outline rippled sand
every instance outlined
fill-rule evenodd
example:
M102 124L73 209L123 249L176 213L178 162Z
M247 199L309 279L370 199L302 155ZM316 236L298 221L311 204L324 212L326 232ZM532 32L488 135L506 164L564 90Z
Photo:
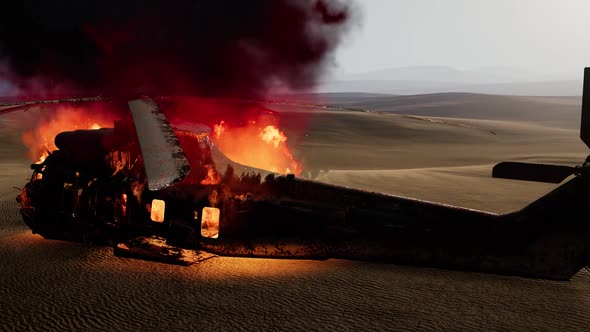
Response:
M21 221L14 198L18 192L12 186L22 186L29 173L22 148L18 146L18 132L10 116L3 120L0 135L2 140L0 178L0 330L226 330L324 330L337 331L380 330L509 331L514 330L583 331L590 327L590 275L585 269L568 282L561 282L337 260L313 261L230 258L217 257L191 267L184 267L114 257L111 248L47 240L32 234ZM458 129L470 137L470 147L452 141L452 131L438 124L420 122L410 119L385 119L373 115L359 120L372 125L366 135L376 135L373 128L381 128L385 134L392 126L419 129L423 136L431 128L437 144L430 145L432 168L421 168L416 164L428 162L424 156L415 160L416 168L406 167L413 152L403 158L378 155L371 160L378 173L359 166L333 170L317 150L332 151L332 159L340 159L339 149L319 148L321 141L334 147L337 139L317 128L311 134L322 139L308 139L299 153L306 154L319 179L330 182L360 186L372 186L382 191L411 194L427 198L499 211L508 210L548 191L550 187L536 187L518 192L518 183L492 183L485 174L493 156L487 156L475 164L469 155L464 161L446 157L438 150L445 145L458 156L454 148L481 150L496 138L463 127ZM551 128L545 132L553 137L550 156L567 163L575 161L583 151L567 131L559 135ZM498 151L499 157L520 153L526 157L536 138L526 141L508 126L496 123L497 127L514 136L501 139L519 141L514 145L491 145L490 151ZM354 149L367 142L381 142L379 136L347 142L342 151L369 155L385 146L373 144L364 151ZM428 143L411 141L396 134L399 142L393 148L401 151L406 143L428 152ZM358 123L357 115L344 114L330 129ZM541 138L544 129L535 127L528 132L537 130ZM460 186L461 180L470 181L468 186ZM533 145L533 152L542 149Z
M19 225L14 206L4 210L2 226L14 229L0 238L0 305L2 312L2 330L148 330L152 329L268 330L284 329L295 330L466 330L586 330L590 319L587 314L590 303L590 275L584 270L569 282L557 282L488 275L335 260L311 261L223 258L215 258L189 268L114 257L110 248L44 240Z

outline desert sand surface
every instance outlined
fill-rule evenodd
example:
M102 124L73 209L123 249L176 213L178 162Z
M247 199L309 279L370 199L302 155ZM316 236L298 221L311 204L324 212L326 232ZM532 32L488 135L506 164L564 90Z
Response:
M340 260L314 261L254 259L218 257L187 267L114 257L111 248L43 239L31 233L21 220L15 198L31 172L19 134L35 124L35 112L13 112L0 117L0 290L0 330L318 330L515 331L582 331L590 327L590 274L584 269L569 282L561 282ZM305 177L331 183L501 213L521 208L556 187L552 185L495 179L490 178L492 164L504 160L549 162L570 165L580 164L588 150L579 140L575 124L565 125L549 116L544 119L528 112L518 119L471 117L469 111L453 116L416 113L395 114L367 107L367 111L301 107L290 105L272 105L281 115L296 154L305 164ZM289 127L289 116L298 119L304 115L309 123L303 133ZM572 113L571 107L561 105L572 101L542 99L556 108L556 112Z

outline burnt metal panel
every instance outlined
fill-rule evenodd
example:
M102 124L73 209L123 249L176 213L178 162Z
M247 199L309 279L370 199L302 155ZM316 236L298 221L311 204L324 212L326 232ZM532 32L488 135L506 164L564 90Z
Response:
M139 99L128 102L131 113L133 117L145 167L148 189L154 191L164 189L183 179L189 174L190 170L189 163L171 126L165 116L160 110L156 102L151 99Z

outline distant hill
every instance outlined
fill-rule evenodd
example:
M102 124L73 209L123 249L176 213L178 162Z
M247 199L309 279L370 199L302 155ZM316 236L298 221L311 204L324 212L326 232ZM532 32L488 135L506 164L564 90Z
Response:
M451 92L461 92L491 94L506 95L537 96L581 96L582 92L582 81L559 81L512 83L476 84L445 82L411 81L377 80L359 80L355 81L343 81L323 82L316 91L325 93L346 92L357 92L402 95L423 94Z
M335 80L344 81L372 81L376 80L393 81L410 81L433 82L440 82L460 84L490 84L520 82L524 83L529 82L574 80L581 79L582 69L578 75L567 77L539 73L535 73L517 69L505 67L489 67L470 70L461 70L446 66L411 66L413 67L389 68L361 73L342 75Z
M582 85L582 69L579 73L575 73L570 77L562 77L554 75L534 73L508 68L485 68L474 70L460 70L444 66L420 66L417 67L392 68L356 74L341 75L325 82L319 86L319 92L354 92L400 94L417 94L451 92L463 92L510 95L561 96L576 96L581 95Z
M465 93L444 93L413 95L397 95L346 93L321 94L292 96L291 99L306 101L316 100L328 105L346 108L398 114L437 117L460 118L532 122L549 126L574 129L579 128L581 103L581 97L536 97L493 95Z

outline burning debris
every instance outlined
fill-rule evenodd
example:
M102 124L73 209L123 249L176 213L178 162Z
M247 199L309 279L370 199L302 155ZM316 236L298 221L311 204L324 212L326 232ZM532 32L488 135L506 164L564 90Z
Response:
M128 225L142 229L147 219L157 224L188 218L183 214L189 211L181 204L169 199L169 194L177 200L193 202L190 212L191 219L200 225L202 237L216 239L219 235L222 208L227 200L261 192L261 175L235 175L233 167L228 166L223 175L219 173L212 157L212 143L209 136L211 131L204 125L187 125L185 129L172 128L152 101L137 100L130 104L134 121L143 121L142 125L132 125L130 117L116 120L112 128L92 128L97 119L87 112L68 109L57 109L57 116L42 122L38 129L24 135L31 138L35 134L43 139L36 142L37 147L45 147L46 142L54 141L46 159L32 165L34 173L18 199L27 223L33 230L49 237L60 237L62 227L76 225L78 236L98 242L111 241L111 237L104 235L119 231L126 235ZM161 159L147 158L146 153L155 153L154 157L161 153L173 149L173 157L190 165L190 172L181 170L181 177L177 179L163 173ZM252 135L260 141L251 145L266 144L273 149L279 148L287 138L276 140L277 146L272 141L266 142L261 135ZM163 137L174 136L175 140L165 139L162 146L157 140L159 127L168 128L162 131ZM159 187L150 190L149 184L153 182L155 175ZM152 143L144 144L146 135L151 136ZM246 145L240 148L246 152L250 146ZM73 120L68 122L61 116L69 117ZM277 129L273 134L284 135ZM175 188L165 189L177 182Z

